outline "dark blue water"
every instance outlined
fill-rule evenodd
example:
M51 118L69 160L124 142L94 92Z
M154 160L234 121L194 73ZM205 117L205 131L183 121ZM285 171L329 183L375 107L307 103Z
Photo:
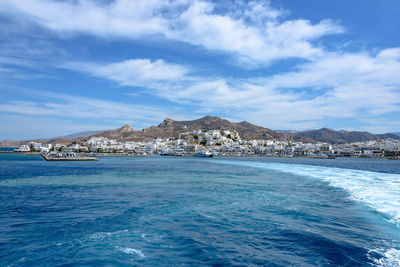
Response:
M191 265L204 266L211 265L336 266L400 266L400 170L399 161L354 159L335 160L302 159L232 158L208 159L161 157L135 158L103 158L97 162L45 162L37 155L0 155L0 266L65 265L87 265L114 266L145 265L150 266Z

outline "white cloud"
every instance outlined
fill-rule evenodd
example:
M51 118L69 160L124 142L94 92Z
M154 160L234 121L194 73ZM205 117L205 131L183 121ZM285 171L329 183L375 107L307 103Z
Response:
M278 59L297 58L309 59L307 63L300 65L294 71L260 78L237 79L230 77L204 77L194 76L194 69L162 60L134 59L111 63L74 62L62 66L111 80L126 86L142 86L150 89L145 92L179 103L191 104L200 110L218 113L222 110L233 118L248 120L272 128L304 128L319 127L322 120L339 119L359 120L371 125L384 114L400 112L400 48L385 49L377 53L361 52L356 53L328 52L322 47L315 45L315 41L324 36L343 32L343 28L336 22L328 19L314 24L304 19L284 20L285 11L273 9L269 3L259 1L224 3L225 11L218 8L220 4L199 0L192 1L186 0L171 1L163 0L118 0L105 4L99 1L2 0L0 4L0 12L21 16L59 34L88 34L105 38L144 39L151 35L184 42L211 50L232 54L243 61L267 66ZM36 114L57 115L68 113L70 117L91 118L117 118L124 114L136 114L140 119L154 121L162 118L165 111L144 106L137 106L92 99L71 98L64 95L65 103L9 102L0 105L0 110L22 114L27 106ZM0 61L5 65L4 70L8 70L8 65L28 66L29 60L1 56ZM85 106L81 111L75 112L80 106ZM387 128L400 126L391 124ZM173 116L169 111L167 116Z
M159 59L159 60L152 61L148 59L132 59L120 62L108 64L77 62L67 64L63 67L70 69L76 70L88 73L94 76L105 78L118 82L122 85L139 86L147 86L151 83L159 82L178 81L184 78L189 71L189 69L183 66L176 64L171 64Z
M143 86L149 88L146 92L170 101L192 105L193 110L206 111L211 114L225 113L238 120L246 120L272 128L290 128L299 129L319 127L323 121L342 119L361 123L366 130L382 129L394 131L400 126L394 122L381 121L378 128L376 123L389 114L400 113L400 48L381 50L374 54L362 53L330 53L327 57L302 65L295 71L262 78L237 79L228 77L222 78L191 76L188 69L182 66L161 61L152 61L145 59L133 60L104 64L74 63L76 68L94 75L115 81L122 85ZM142 105L131 105L117 102L39 91L34 92L48 100L43 102L23 101L16 101L0 104L0 111L10 113L51 116L65 116L73 118L91 118L128 120L133 119L156 123L166 116L179 117L179 112ZM188 111L184 117L192 117L197 113ZM351 128L351 124L342 126Z
M342 119L361 120L367 118L378 118L382 115L400 111L400 48L383 50L375 55L364 53L331 53L327 57L302 65L295 71L264 78L245 79L239 80L231 78L189 77L183 76L179 79L173 79L167 84L158 84L151 92L156 95L175 102L184 103L190 103L202 109L217 112L221 110L232 113L232 117L247 119L271 127L281 128L299 127L299 122L310 127L326 119ZM129 77L122 76L128 80L120 80L121 75L117 73L111 73L116 77L104 76L124 84L138 84ZM148 86L152 85L151 80L147 80Z
M207 49L231 53L237 58L261 64L269 64L274 60L293 57L311 59L319 56L323 53L322 49L313 45L312 41L322 36L332 34L341 33L343 28L330 20L325 20L313 25L307 20L292 20L280 22L279 18L283 12L273 9L268 2L252 1L245 6L240 8L244 11L235 13L229 12L217 14L214 3L198 0L194 1L178 0L174 1L162 0L117 0L107 4L103 4L93 1L10 0L4 0L0 5L3 9L13 14L21 14L41 25L59 33L85 33L103 37L142 38L151 35L158 35L173 40L177 40L204 47Z
M50 29L58 31L88 33L101 36L116 35L126 35L131 37L162 32L164 23L162 18L153 13L160 7L160 0L137 1L121 0L106 5L102 5L94 1L62 1L40 0L18 0L16 1L2 1L1 7L8 9L10 13L19 12L28 16L28 18Z
M43 101L39 100L21 101L10 101L0 104L0 112L15 114L29 115L35 117L45 116L48 117L57 117L81 119L100 119L104 121L129 121L140 122L140 125L133 125L133 127L139 127L144 126L142 122L146 122L146 124L159 122L170 114L165 109L137 104L130 104L93 98L75 96L71 95L31 89L15 89L40 99L41 98L46 99Z

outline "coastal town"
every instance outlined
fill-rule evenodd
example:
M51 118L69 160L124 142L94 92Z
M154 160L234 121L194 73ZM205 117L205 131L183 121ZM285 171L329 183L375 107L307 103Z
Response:
M360 142L333 144L321 142L305 142L286 140L248 140L242 139L237 131L225 130L196 130L180 134L179 138L155 138L149 141L126 141L124 142L104 137L97 137L93 136L82 142L72 142L68 145L53 143L48 143L30 142L14 150L17 152L39 152L42 154L57 157L75 157L136 156L149 156L153 155L170 156L194 156L249 157L253 156L266 157L289 157L328 158L343 157L376 158L400 159L400 140L390 139L386 139Z

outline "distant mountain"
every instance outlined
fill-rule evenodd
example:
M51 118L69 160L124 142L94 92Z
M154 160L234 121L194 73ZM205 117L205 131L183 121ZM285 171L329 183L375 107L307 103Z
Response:
M299 140L302 138L308 138L316 141L329 143L333 144L340 143L347 143L356 142L371 141L381 139L386 139L391 138L400 140L400 136L393 134L372 134L368 132L352 131L336 131L331 129L325 128L317 130L312 130L288 135L295 140Z
M318 130L294 131L287 130L275 131L268 128L257 126L245 121L237 123L230 122L228 120L213 116L207 116L196 120L182 121L176 121L169 118L164 119L159 125L150 127L142 130L134 130L128 124L114 130L102 131L92 131L82 132L48 140L25 140L17 141L7 140L0 143L1 147L17 147L23 144L29 143L30 141L66 144L73 142L81 143L93 136L96 137L104 137L121 141L142 141L151 140L155 138L179 138L182 133L198 130L226 130L237 131L242 138L246 140L257 139L271 139L290 140L306 142L324 142L333 144L366 141L391 138L400 140L400 133L372 134L367 132L353 131L337 131L327 128L323 128Z
M133 140L135 140L140 133L140 131L136 131L133 129L127 124L115 130L110 130L106 131L93 135L95 137L104 137L110 139L114 139L122 141ZM87 137L91 137L93 136L89 136Z
M86 132L82 132L68 135L59 137L48 138L44 138L25 140L5 140L1 142L0 143L0 147L18 147L22 145L27 144L30 142L49 143L56 143L60 144L67 145L78 139L78 140L83 138L97 134L102 132L104 131L84 131Z
M77 133L64 136L62 137L65 138L69 139L71 140L79 138L82 138L98 134L104 132L104 130L100 131L86 131Z
M5 140L1 142L0 143L0 147L18 147L22 145L28 144L30 142L49 143L56 143L64 145L67 145L71 143L72 141L69 139L62 137L58 137L60 138L55 138L44 140L37 139L27 140Z
M93 136L102 136L108 138L116 139L122 141L133 140L131 141L147 140L151 140L156 137L159 138L178 138L180 134L195 130L236 130L242 138L250 140L251 139L275 139L284 138L284 135L267 128L257 126L245 121L238 123L233 123L227 120L212 116L207 116L196 120L186 121L176 121L169 118L164 119L159 125L150 127L139 131L133 130L128 124L115 130L107 131Z
M388 138L400 140L400 135L392 133L388 133L384 134L375 134L375 136L379 139L390 139Z
M287 133L292 134L298 133L301 131L291 130L273 130L279 133L285 134L289 134Z

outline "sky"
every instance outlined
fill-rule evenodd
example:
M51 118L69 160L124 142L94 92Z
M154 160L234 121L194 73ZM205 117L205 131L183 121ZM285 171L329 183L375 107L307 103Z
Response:
M327 127L339 130L357 130L381 133L400 132L400 0L304 0L216 1L194 0L0 0L0 140L9 139L49 138L83 131L113 129L128 123L136 130L159 124L166 116L176 120L192 120L208 115L218 116L235 122L246 121L273 129L305 130Z

